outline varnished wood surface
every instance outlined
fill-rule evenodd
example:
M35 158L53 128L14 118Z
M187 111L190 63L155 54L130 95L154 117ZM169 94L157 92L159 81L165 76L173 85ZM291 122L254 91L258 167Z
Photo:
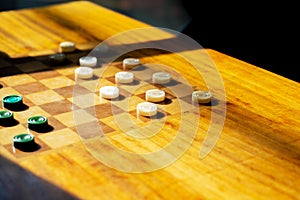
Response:
M78 49L89 49L103 40L117 33L133 28L138 28L147 26L146 24L133 20L122 15L116 15L115 12L108 10L102 7L97 7L89 2L75 2L75 4L63 4L59 6L44 7L36 9L25 9L17 11L10 11L2 12L1 15L0 22L2 26L0 29L0 50L6 53L12 58L28 56L47 55L58 51L58 44L63 41L71 40L76 42ZM128 23L121 23L125 21Z
M203 159L199 159L199 150L204 141L210 121L212 108L208 106L201 107L201 112L198 132L190 148L173 164L159 170L147 173L135 174L122 172L111 168L101 163L88 153L85 147L81 142L18 159L12 157L4 148L0 149L1 172L0 177L1 195L7 193L8 197L17 196L40 198L75 199L259 199L300 199L300 104L299 83L292 81L211 49L184 49L183 54L193 56L194 60L201 59L196 56L206 51L217 67L223 80L226 93L226 118L222 132L216 144L210 153ZM0 14L0 49L13 58L49 54L57 51L57 46L60 41L69 40L76 41L82 49L89 48L115 34L134 28L149 27L149 26L90 3L81 1L72 3L38 9L4 12ZM154 54L142 57L143 62L150 62L159 61L172 66L198 88L206 88L205 82L198 78L182 58L172 54ZM130 144L131 141L121 137L117 131L110 138L117 144ZM158 30L154 36L163 41L168 41L175 36ZM147 42L147 35L133 35L134 41L140 43ZM148 150L147 143L140 146L127 146L132 150ZM168 126L175 127L180 123L179 119L173 118ZM167 138L157 139L157 147L165 145ZM207 60L197 60L205 67L213 64ZM206 77L211 81L215 77Z

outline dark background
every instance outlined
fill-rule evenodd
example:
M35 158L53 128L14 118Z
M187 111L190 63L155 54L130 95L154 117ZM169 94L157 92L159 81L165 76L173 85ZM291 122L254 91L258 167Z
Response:
M231 3L222 1L222 3L213 1L200 3L201 7L197 7L193 1L185 0L183 4L185 8L192 17L192 22L182 31L199 42L204 47L211 48L248 62L257 66L263 68L294 80L300 83L299 44L299 33L300 18L298 8L295 3L286 2L273 2L270 4L255 3L255 1L242 1L239 3Z

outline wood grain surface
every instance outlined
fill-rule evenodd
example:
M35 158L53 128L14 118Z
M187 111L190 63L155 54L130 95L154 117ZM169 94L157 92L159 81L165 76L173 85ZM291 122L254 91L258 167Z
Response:
M78 49L89 49L103 40L111 36L120 32L134 28L138 28L147 26L146 24L129 18L123 15L118 14L103 7L96 6L89 2L76 2L74 3L64 4L57 6L52 6L33 9L26 9L15 11L14 10L10 11L2 12L0 18L2 26L0 29L0 37L1 41L0 48L2 52L6 53L12 58L28 56L46 55L58 51L58 44L63 41L67 41L71 40L76 42ZM127 23L121 23L125 21Z
M199 151L203 145L210 125L213 112L220 115L220 111L214 109L213 105L201 105L198 126L190 125L185 126L187 131L198 129L190 147L172 164L154 171L142 173L128 173L110 167L100 162L91 154L80 140L75 139L73 144L60 146L61 140L56 143L53 135L53 149L19 158L14 157L6 148L0 145L0 196L4 199L12 199L16 196L20 199L175 199L269 199L299 199L300 183L300 84L212 49L200 49L181 46L176 53L135 52L135 57L140 57L143 63L157 62L169 66L184 77L197 89L210 89L208 83L220 80L215 76L220 75L225 92L226 101L218 103L226 105L226 115L222 131L213 149L203 158L199 158ZM86 1L76 2L41 8L4 12L0 13L0 50L11 58L31 57L56 53L60 42L66 40L75 41L79 50L91 49L100 42L122 32L138 28L150 28L148 25ZM147 142L135 142L121 135L121 130L107 135L113 143L132 152L147 152L165 146L171 138L166 133L172 133L182 122L180 116L173 115L163 131L166 136L153 138L155 146L149 146ZM161 30L152 29L143 35L135 34L116 41L115 45L147 44L157 40L159 44L172 44L175 35ZM193 66L180 56L190 57L195 62L200 64L199 68L204 71L209 71L215 67L219 74L209 73L203 78ZM20 75L5 76L1 80L10 84L19 79ZM54 72L68 75L70 68L47 72L49 78ZM10 128L0 127L0 133L9 132ZM144 163L135 163L142 167ZM108 118L106 123L112 125ZM22 74L23 80L27 74ZM4 138L0 143L4 145Z

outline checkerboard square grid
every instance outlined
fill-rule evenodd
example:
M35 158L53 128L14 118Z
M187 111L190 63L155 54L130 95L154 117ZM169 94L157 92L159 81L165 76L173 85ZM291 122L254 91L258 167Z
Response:
M188 99L190 93L184 90L188 87L182 83L175 78L169 85L164 85L152 84L151 76L157 69L152 69L142 65L131 70L135 75L135 79L134 83L126 85L119 85L121 97L118 102L106 100L98 101L100 87L106 85L116 85L114 77L116 72L123 71L122 62L118 61L112 64L104 73L101 79L96 76L91 80L85 81L75 86L74 73L75 68L78 67L78 60L81 56L85 56L87 51L68 55L69 63L65 66L50 66L48 62L48 57L40 57L36 59L27 59L19 60L11 66L18 69L14 71L32 72L29 74L22 74L0 78L0 82L5 87L0 90L0 96L9 93L22 94L28 103L29 109L19 113L20 123L14 127L5 127L5 130L16 132L27 132L25 120L30 112L41 113L48 117L49 122L53 129L52 131L41 134L37 132L31 131L37 138L37 142L41 143L41 147L37 152L49 150L71 144L79 141L76 134L77 127L91 127L95 121L102 129L105 134L111 134L118 133L120 129L113 119L114 115L122 117L126 115L136 124L142 126L150 122L151 119L144 117L140 117L136 115L136 104L145 100L145 91L148 89L158 88L163 89L166 93L166 98L170 101L159 103L161 109L158 113L162 113L161 118L181 114L173 107L178 105L179 100L183 99L187 105L190 103ZM86 105L74 104L73 97L74 94L82 97L77 98L84 98L92 96L96 98L93 104ZM0 143L7 151L11 152L14 157L21 157L34 154L34 152L30 153L25 153L19 152L13 153L11 150L11 140L9 139L4 143ZM55 138L56 133L61 138L66 139L70 139L68 143L55 144ZM74 123L73 111L79 113L80 119L75 120L78 124ZM94 137L96 133L89 131L88 139ZM40 66L35 69L30 67L24 68L33 64ZM95 68L95 73L97 76L97 71L101 71L100 68ZM40 108L40 112L37 110L33 112L34 108ZM74 86L76 89L77 93L74 93ZM179 92L183 89L183 93ZM123 102L128 101L128 104ZM9 61L6 65L11 63ZM51 71L46 70L51 69Z

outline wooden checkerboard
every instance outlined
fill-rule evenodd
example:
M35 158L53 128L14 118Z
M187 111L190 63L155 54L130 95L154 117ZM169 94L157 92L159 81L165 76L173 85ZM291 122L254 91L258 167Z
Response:
M23 101L26 106L24 110L14 112L14 117L18 123L9 127L1 127L0 143L12 157L17 158L28 156L73 144L105 134L115 139L120 142L120 134L124 133L124 129L130 130L130 125L134 124L136 128L143 127L155 120L161 122L161 130L157 131L153 130L153 134L170 132L162 136L167 140L158 144L152 151L161 148L169 142L176 136L180 123L180 119L183 114L192 115L197 119L199 113L193 113L191 99L193 88L177 71L160 64L153 64L153 60L148 60L147 54L153 54L154 50L132 52L122 56L108 66L100 62L94 69L94 75L92 79L75 81L74 71L79 65L78 59L89 54L88 50L82 51L78 50L74 52L66 54L66 62L62 65L50 64L48 56L42 56L13 59L7 58L2 61L0 70L3 75L0 79L1 88L0 93L0 98L13 94L22 95ZM125 57L139 56L142 64L130 70L135 74L134 82L130 84L119 84L120 94L118 99L112 101L100 98L99 91L103 85L116 85L114 74L123 70L122 61ZM136 115L136 104L145 101L145 90L159 88L166 92L165 101L160 103L158 113L154 119ZM12 144L12 137L20 133L32 133L38 146L34 151L26 152L14 148ZM47 117L50 128L47 132L40 133L27 128L27 119L35 115L41 115ZM169 72L172 76L171 82L165 85L153 84L150 77L153 73L161 70ZM128 143L125 148L138 154L142 150L136 145L143 145L142 152L147 152L147 141L133 142L126 138ZM125 122L115 122L115 118L120 119L124 118ZM197 129L198 122L189 124ZM140 129L133 133L138 136ZM127 124L126 120L130 120L132 122ZM99 124L101 129L96 129Z

